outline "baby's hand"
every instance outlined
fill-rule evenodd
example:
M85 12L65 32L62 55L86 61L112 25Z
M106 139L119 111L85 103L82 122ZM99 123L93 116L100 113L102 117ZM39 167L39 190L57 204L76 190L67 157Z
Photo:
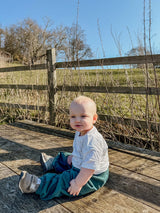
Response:
M72 163L72 157L74 156L70 155L67 157L67 162L70 166Z
M70 182L70 187L68 189L68 193L69 191L70 195L74 195L72 196L78 195L82 187L78 186L78 185L75 180L76 179L72 179Z

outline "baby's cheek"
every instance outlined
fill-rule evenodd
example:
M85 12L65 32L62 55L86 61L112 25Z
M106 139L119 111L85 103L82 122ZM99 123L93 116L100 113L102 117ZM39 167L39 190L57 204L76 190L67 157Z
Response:
M71 120L70 122L70 126L73 127L74 124Z
M70 119L70 124L73 124L74 122L74 120L72 119Z

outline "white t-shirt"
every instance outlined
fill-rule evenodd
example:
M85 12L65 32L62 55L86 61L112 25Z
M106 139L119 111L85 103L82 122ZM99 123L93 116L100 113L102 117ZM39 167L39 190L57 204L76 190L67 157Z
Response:
M99 174L104 172L108 169L109 165L108 151L108 147L106 142L103 137L98 131L94 125L93 128L89 131L83 136L79 136L80 133L78 132L75 133L75 137L73 143L73 148L72 157L73 155L72 161L72 165L77 168L81 169L82 168L86 168L95 170L94 174Z

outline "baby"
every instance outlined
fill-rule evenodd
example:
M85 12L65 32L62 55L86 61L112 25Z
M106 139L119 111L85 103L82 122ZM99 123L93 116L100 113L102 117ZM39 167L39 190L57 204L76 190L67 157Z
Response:
M94 125L96 122L98 117L96 111L96 105L94 101L88 97L84 96L80 96L73 100L70 106L70 124L73 129L76 130L75 137L73 143L73 151L71 154L66 152L61 152L54 158L45 154L46 153L41 153L40 160L42 166L46 174L39 178L24 171L20 174L19 187L22 193L35 193L39 195L42 200L47 200L64 195L71 197L72 196L81 196L93 192L97 190L105 184L108 179L109 175L109 168L108 147L105 140L102 136L98 131Z

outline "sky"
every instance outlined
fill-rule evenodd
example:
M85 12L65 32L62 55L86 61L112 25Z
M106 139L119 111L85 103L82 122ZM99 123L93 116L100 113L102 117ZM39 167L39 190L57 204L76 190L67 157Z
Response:
M93 58L114 57L120 56L119 50L121 50L122 57L126 55L128 51L132 49L132 43L134 47L138 46L138 39L139 37L143 43L144 27L143 22L144 0L79 0L79 8L78 5L78 0L28 0L24 1L20 0L7 0L1 1L0 10L0 27L4 28L22 22L25 18L30 18L38 23L38 24L43 26L44 18L47 17L53 21L55 27L62 25L71 27L74 22L75 24L78 19L78 23L84 31L86 36L86 43L89 45L93 52ZM154 53L160 54L160 15L159 11L160 7L160 0L151 0L151 14L152 18L151 33L152 48ZM146 0L146 34L148 37L148 11L149 13L148 4L149 0ZM119 42L120 47L117 47L115 40ZM78 7L78 13L76 12Z

